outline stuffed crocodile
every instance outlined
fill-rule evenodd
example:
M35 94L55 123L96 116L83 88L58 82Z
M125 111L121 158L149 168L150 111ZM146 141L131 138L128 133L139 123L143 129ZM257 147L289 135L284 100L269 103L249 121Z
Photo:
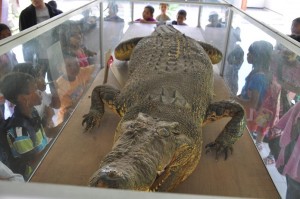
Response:
M228 152L232 152L232 146L241 135L245 127L244 114L244 109L237 103L229 101L223 101L212 103L213 91L213 68L212 64L220 61L222 57L221 52L208 44L203 43L186 36L171 26L159 26L150 36L142 38L135 38L119 44L115 51L115 58L122 60L130 60L129 65L130 77L121 92L109 85L101 85L94 88L91 99L91 107L89 113L84 116L83 123L86 131L98 125L104 113L104 104L106 104L122 117L116 129L112 151L105 156L100 165L99 169L94 173L89 182L90 186L148 191L170 191L183 181L193 172L199 161L202 149L202 125L226 117L232 117L216 140L206 146L206 153L215 149L217 158L221 153L227 158Z

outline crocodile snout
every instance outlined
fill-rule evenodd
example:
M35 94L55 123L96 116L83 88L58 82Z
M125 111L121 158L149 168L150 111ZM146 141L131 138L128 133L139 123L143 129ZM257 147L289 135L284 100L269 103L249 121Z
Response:
M91 187L92 186L106 188L123 188L123 183L124 185L125 180L122 174L116 170L114 169L109 169L105 168L107 169L102 169L95 173L90 182Z

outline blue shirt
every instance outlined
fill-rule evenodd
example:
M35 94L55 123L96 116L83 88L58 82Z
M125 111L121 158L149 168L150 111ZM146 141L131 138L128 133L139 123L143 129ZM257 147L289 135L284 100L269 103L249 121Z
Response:
M264 73L258 72L260 73L255 73L246 78L246 82L241 92L241 97L244 99L249 99L248 92L249 91L257 91L259 94L259 99L258 104L260 105L266 93L268 83L266 75Z

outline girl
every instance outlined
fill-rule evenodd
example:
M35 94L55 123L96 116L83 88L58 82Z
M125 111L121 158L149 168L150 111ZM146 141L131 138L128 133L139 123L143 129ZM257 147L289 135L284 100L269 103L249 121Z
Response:
M156 20L160 22L165 22L171 20L169 16L166 14L169 4L164 3L160 3L161 14L156 17Z
M263 131L264 133L266 124L272 119L271 113L265 110L261 110L262 104L271 80L270 81L271 77L266 74L269 74L269 69L273 47L269 42L263 41L256 41L249 46L247 57L248 64L252 64L252 70L246 78L246 82L242 90L240 95L233 98L238 102L243 105L246 111L247 117L247 125L251 133L257 131L258 134L256 139L256 143L258 150L262 150Z
M87 85L92 78L92 74L95 68L94 66L80 67L77 58L73 56L68 54L64 54L64 63L61 64L66 68L63 71L64 74L56 80L56 86L58 94L60 98L61 106L58 113L57 124L61 124L70 114L73 108L79 100L87 87Z

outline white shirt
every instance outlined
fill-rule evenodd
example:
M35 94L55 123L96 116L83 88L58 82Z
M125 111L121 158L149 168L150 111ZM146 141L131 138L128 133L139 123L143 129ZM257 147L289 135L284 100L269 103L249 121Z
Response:
M37 24L38 23L40 23L47 20L47 19L51 19L50 18L49 12L47 7L46 7L42 9L36 9Z
M24 179L22 175L13 173L7 166L0 161L0 180L16 181L23 182L24 182Z

